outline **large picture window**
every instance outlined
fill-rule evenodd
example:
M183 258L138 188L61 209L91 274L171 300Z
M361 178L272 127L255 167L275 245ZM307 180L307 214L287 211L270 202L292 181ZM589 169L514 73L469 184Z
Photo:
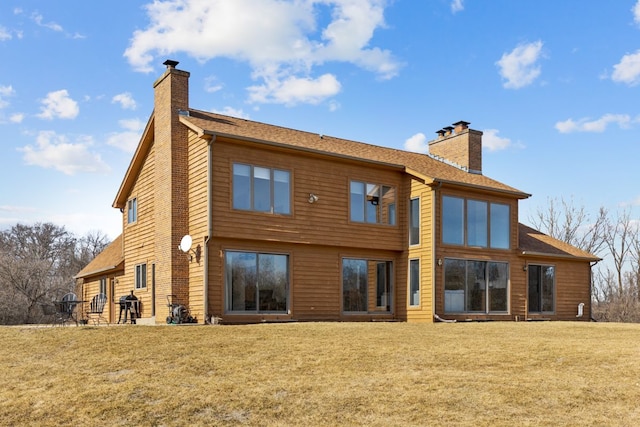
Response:
M237 163L233 165L233 209L247 210L287 215L291 213L290 189L290 172L288 171L267 168Z
M495 262L454 259L445 259L444 263L445 299L445 313L503 313L508 312L508 288L509 280L508 276L509 268L507 262Z
M449 196L442 196L442 242L448 244L497 249L510 249L510 205Z
M394 188L389 186L355 181L351 181L350 186L350 217L351 221L358 222L373 223L395 225L396 221L396 193Z
M288 255L262 253L227 251L225 255L226 287L226 310L230 312L286 312L288 308L289 278Z
M528 272L528 311L536 313L551 312L555 312L555 269L553 266L535 265L529 264L527 268Z
M343 312L365 312L369 311L368 300L369 291L371 285L371 291L375 293L375 310L391 312L392 303L391 299L392 293L393 262L389 261L383 261L360 259L353 259L345 258L342 263L343 285Z

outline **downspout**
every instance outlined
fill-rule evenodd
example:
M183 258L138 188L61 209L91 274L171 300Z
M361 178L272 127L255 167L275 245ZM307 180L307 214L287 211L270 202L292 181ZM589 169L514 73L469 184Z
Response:
M207 235L204 242L204 256L203 305L204 320L205 324L211 324L211 317L208 312L209 268L209 243L213 232L212 227L212 197L213 173L212 169L213 157L213 143L216 139L214 134L208 141L207 168Z
M589 299L590 297L589 306L589 320L591 321L595 321L597 320L593 318L592 310L593 300L592 294L593 282L593 270L592 272L593 267L601 261L602 260L598 260L592 263L594 264L591 264L590 262L589 279Z

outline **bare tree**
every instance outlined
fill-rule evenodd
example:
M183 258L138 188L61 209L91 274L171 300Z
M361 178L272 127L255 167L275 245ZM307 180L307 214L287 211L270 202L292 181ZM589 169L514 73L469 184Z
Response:
M73 276L109 243L105 236L98 232L93 232L82 238L78 239L64 228L50 223L39 223L34 225L17 224L10 229L0 232L0 307L0 312L4 312L0 322L5 323L29 323L40 320L41 312L39 305L60 297L65 293L74 289Z
M548 204L543 208L539 208L533 216L528 217L534 227L550 236L570 244L595 255L599 255L605 247L605 235L608 213L604 206L600 208L596 217L593 221L583 206L576 206L571 198L568 202L564 197L559 199L548 199Z
M634 234L637 235L637 229L631 221L629 211L626 210L616 216L618 217L612 222L607 222L605 229L605 243L612 260L615 269L619 296L624 295L624 283L623 279L624 269L631 251L634 238Z

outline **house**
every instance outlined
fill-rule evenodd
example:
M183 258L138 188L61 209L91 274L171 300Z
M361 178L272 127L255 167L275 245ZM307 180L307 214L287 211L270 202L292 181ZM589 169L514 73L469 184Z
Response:
M272 321L351 321L396 320L426 323L441 319L462 320L589 320L591 266L598 258L518 223L518 203L530 195L482 174L482 134L461 121L442 129L429 145L430 154L419 154L321 135L193 109L189 105L189 73L176 68L177 62L168 59L165 72L154 83L156 105L112 205L122 212L123 234L111 245L122 250L123 270L117 270L113 261L88 267L76 277L85 294L97 293L104 277L110 280L109 298L115 300L133 290L141 302L141 322L164 323L169 298L188 306L200 323L216 316L229 323Z

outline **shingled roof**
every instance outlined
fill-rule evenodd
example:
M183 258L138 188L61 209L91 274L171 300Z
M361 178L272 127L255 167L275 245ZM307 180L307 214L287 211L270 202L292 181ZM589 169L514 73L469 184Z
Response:
M587 252L577 248L569 244L554 238L523 224L519 224L519 249L523 255L562 257L569 257L592 261L598 261L602 259Z
M203 136L207 134L268 144L306 151L311 151L328 155L346 157L391 165L407 170L415 171L438 182L482 188L486 190L507 193L518 198L526 198L531 195L480 174L469 172L428 155L379 146L308 132L198 110L190 109L188 113L181 115L180 121Z
M109 272L120 269L123 269L124 265L123 244L122 234L113 241L99 254L84 268L73 278L77 279L86 278L92 276Z

